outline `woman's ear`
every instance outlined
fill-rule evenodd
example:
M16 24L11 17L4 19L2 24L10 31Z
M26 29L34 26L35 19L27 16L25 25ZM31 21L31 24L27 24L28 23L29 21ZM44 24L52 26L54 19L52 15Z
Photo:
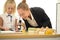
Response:
M29 12L31 12L29 8L28 11Z

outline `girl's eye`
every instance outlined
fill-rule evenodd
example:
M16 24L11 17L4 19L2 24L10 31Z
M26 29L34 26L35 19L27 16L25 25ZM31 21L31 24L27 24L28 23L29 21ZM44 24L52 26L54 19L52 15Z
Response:
M9 7L8 9L10 9Z
M10 8L10 7L7 9L13 9L15 8Z

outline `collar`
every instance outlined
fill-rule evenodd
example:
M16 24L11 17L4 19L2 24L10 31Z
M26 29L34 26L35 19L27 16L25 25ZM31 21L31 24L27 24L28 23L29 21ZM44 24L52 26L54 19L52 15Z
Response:
M34 19L32 13L30 11L31 18Z
M10 15L13 16L13 14L11 14L5 13L6 16Z

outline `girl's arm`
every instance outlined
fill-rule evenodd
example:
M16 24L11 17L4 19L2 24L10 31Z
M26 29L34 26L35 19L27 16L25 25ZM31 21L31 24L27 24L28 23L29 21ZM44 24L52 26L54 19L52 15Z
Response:
M15 31L18 32L17 20L16 18L15 21Z
M4 29L3 26L3 20L0 16L0 29Z
M0 30L5 30L6 31L10 29L6 27L3 27L3 20L0 16Z

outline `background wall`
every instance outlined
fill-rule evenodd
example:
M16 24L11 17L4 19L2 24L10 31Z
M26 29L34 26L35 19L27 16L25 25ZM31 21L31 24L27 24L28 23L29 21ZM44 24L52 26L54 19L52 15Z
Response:
M40 7L44 9L46 13L49 17L51 21L53 29L56 29L56 0L32 0L34 1L31 0L27 0L27 5L28 3L29 7ZM3 12L3 10L4 4L6 0L2 1L4 0L0 0L0 14L4 13ZM16 5L17 5L23 0L14 0L16 1ZM17 14L15 15L18 17L17 15L19 14ZM17 11L15 12L17 13Z
M57 3L60 3L60 0L57 0Z

